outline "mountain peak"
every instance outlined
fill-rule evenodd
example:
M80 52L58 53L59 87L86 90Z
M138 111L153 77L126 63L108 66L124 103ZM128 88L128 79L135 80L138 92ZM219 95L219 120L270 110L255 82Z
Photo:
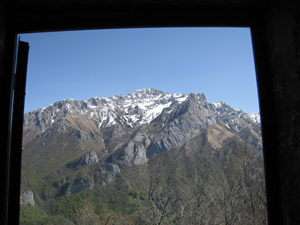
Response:
M167 92L164 92L157 89L151 88L146 88L142 89L139 89L129 94L140 94L151 95L156 96L162 94Z

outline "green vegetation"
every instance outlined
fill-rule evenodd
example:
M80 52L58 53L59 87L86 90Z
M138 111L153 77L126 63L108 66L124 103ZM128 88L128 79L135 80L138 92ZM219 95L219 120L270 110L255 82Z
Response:
M61 215L51 216L47 215L45 212L38 208L34 206L21 206L20 223L20 225L63 225L61 224L68 225L74 225L74 223Z
M106 185L96 185L91 189L87 189L71 195L55 196L56 189L52 185L56 178L43 180L44 185L40 192L48 192L44 198L38 206L21 206L21 224L145 224L249 224L267 224L266 213L266 203L264 189L264 178L261 154L249 148L243 143L233 139L223 146L222 153L215 151L208 145L199 146L200 140L196 138L182 147L163 153L152 158L147 164L129 167L122 170L120 175L116 181ZM92 164L90 170L86 167L77 170L65 169L61 174L69 180L80 177L88 178L91 170L96 171Z

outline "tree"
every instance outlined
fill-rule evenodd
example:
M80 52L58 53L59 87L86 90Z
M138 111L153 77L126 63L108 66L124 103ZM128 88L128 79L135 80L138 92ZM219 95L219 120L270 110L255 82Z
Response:
M177 198L176 197L175 183L174 183L169 175L165 181L162 176L164 169L164 165L159 158L153 162L148 164L148 175L147 180L146 207L139 211L139 215L143 220L149 224L153 224L158 225L168 223L166 220L171 218L173 213L175 213L176 209L175 204Z
M258 152L256 152L248 147L246 143L243 143L242 147L237 149L235 156L229 158L226 162L224 170L228 171L226 175L226 183L231 184L231 189L235 191L231 193L230 201L234 201L237 207L229 209L239 213L236 217L236 224L249 224L253 225L258 224L267 224L266 205L264 172L262 155Z
M77 210L75 216L75 223L78 224L95 225L99 225L100 223L100 217L96 214L95 213L95 206L91 203L92 202L87 200L80 209Z
M205 162L196 157L195 156L191 163L192 167L191 173L186 182L182 182L182 183L179 187L180 192L182 197L180 211L180 217L178 220L180 224L210 224L214 219L213 213L211 209L214 203L215 196L214 195L214 187L210 184L212 184L212 176L213 172L211 167Z

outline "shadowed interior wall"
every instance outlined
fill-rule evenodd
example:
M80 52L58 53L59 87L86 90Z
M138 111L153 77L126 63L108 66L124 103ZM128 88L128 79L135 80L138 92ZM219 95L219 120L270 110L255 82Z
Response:
M0 85L1 107L0 132L0 177L2 181L0 196L0 213L1 217L0 222L2 224L6 224L6 218L5 216L7 208L8 196L8 184L7 180L9 175L8 173L9 157L9 145L10 135L11 109L12 77L13 62L15 43L15 38L14 31L13 27L9 27L10 16L9 9L5 1L1 1L0 4Z
M276 213L282 224L300 224L300 218L299 212L300 206L300 122L300 70L299 66L300 62L300 50L299 46L300 40L300 1L274 1L269 6L266 12L264 22L257 30L257 34L254 34L254 47L257 51L256 44L262 44L265 52L265 57L260 56L256 51L257 67L260 76L258 78L261 106L261 110L264 120L262 124L265 153L268 201L271 220L276 218Z

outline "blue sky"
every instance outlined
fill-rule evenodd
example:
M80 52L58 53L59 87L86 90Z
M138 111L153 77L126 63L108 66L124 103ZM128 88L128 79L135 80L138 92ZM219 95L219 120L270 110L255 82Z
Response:
M29 42L30 47L25 104L25 112L44 107L57 101L68 98L84 100L94 97L108 97L114 95L122 95L142 88L154 88L171 93L205 93L208 102L223 101L235 108L239 108L247 112L259 112L254 63L250 33L250 29L246 28L144 28L142 29L112 29L64 32L21 34L21 40Z

